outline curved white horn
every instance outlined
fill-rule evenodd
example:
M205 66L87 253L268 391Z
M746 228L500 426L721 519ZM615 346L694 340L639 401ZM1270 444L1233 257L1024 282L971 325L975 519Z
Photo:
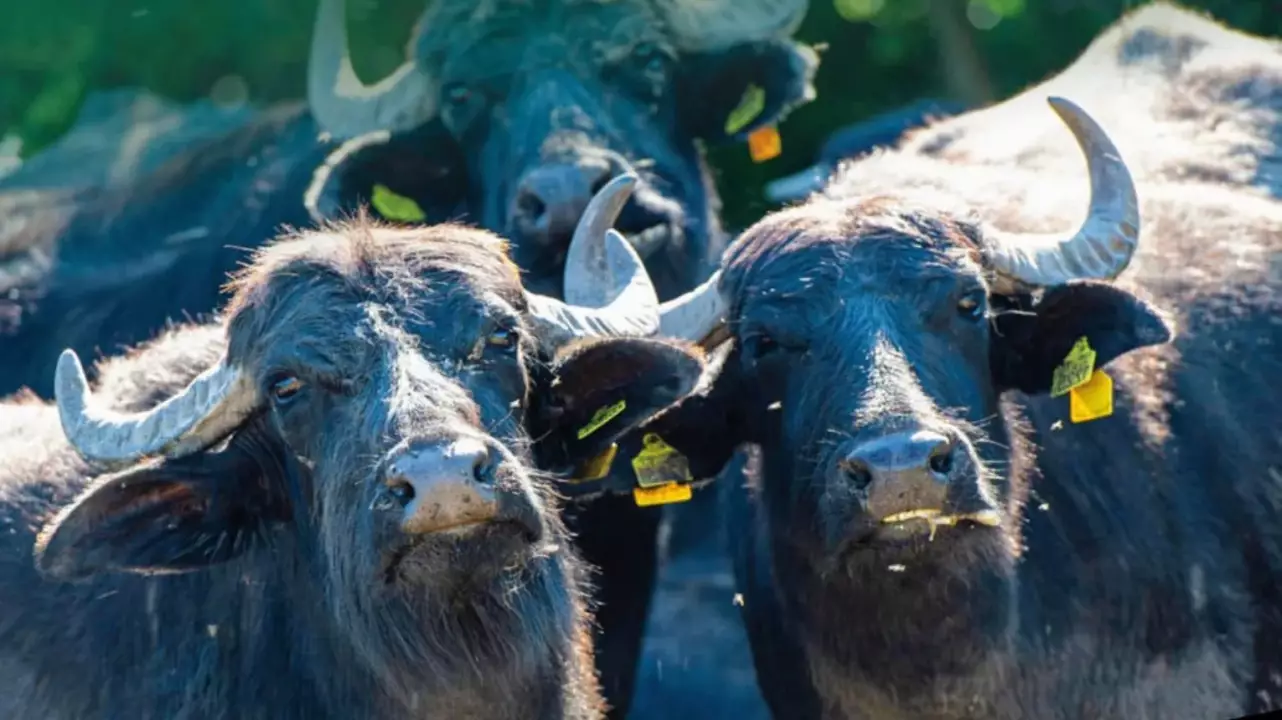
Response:
M319 125L337 139L347 139L377 130L399 131L419 126L436 116L437 84L434 77L411 58L385 79L372 86L365 86L356 75L351 64L345 22L345 0L320 0L312 39L308 70L307 89L309 106Z
M605 234L605 251L610 277L615 278L614 287L607 292L613 299L608 305L598 308L578 307L557 299L528 292L530 320L542 344L551 350L579 338L609 336L652 336L658 329L659 323L657 294L641 259L622 235L610 228Z
M727 307L717 287L722 273L718 270L705 282L681 296L663 303L660 307L660 335L700 343L714 333L723 323Z
M642 261L635 250L622 235L612 228L637 183L637 177L629 172L612 178L592 199L580 219L567 252L563 286L565 301L533 293L527 293L530 309L530 319L544 346L552 350L577 338L597 336L649 336L657 332L659 323L657 294Z
M624 208L638 181L638 177L632 173L624 173L613 178L591 199L578 222L565 258L563 281L563 297L570 305L595 308L607 305L622 287L622 278L617 278L612 274L619 269L631 274L631 267L611 265L607 250L606 235Z
M55 398L63 429L72 446L87 460L105 462L122 462L158 453L176 457L192 453L213 444L239 426L259 405L253 383L237 368L223 361L198 376L176 395L146 411L134 413L121 413L98 405L92 397L81 362L73 350L67 349L59 356L55 376Z
M794 33L804 19L808 6L807 0L655 0L658 10L664 17L676 43L684 50L698 52L720 50L743 41L788 36Z
M1054 286L1076 279L1112 279L1128 266L1138 246L1140 218L1134 181L1119 152L1105 132L1084 110L1066 99L1051 96L1047 101L1073 134L1086 159L1090 178L1090 200L1087 218L1079 229L1071 235L1015 233L992 231L986 234L984 254L987 266L1001 275L1035 286Z

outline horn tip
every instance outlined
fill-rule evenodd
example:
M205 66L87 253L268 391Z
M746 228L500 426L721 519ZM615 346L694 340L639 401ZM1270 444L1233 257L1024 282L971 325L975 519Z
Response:
M613 258L612 264L629 266L633 268L643 268L644 264L634 248L618 230L611 228L606 230L604 235L607 256Z
M628 170L614 176L611 180L606 183L598 193L602 195L612 195L616 193L631 191L639 181L639 177L634 171Z
M1052 95L1046 98L1049 105L1056 110L1065 109L1080 109L1078 105L1072 101L1062 96Z
M1089 114L1080 106L1076 103L1068 99L1061 96L1049 96L1046 101L1053 111L1063 120L1071 125L1075 121L1083 119L1089 119Z
M76 352L70 348L66 348L61 352L56 365L55 374L55 395L61 397L70 394L80 395L87 385L87 378L82 364Z

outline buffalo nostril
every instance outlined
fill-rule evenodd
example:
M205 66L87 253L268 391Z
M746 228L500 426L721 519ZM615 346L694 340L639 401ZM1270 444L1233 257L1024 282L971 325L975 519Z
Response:
M531 191L522 191L519 196L517 202L518 209L522 216L532 221L536 221L543 215L546 210L546 205L541 198Z
M412 502L416 495L414 488L410 483L403 480L396 480L389 484L386 492L403 507L408 505Z
M851 458L847 458L840 461L840 467L842 472L850 482L858 488L866 488L872 481L872 473L870 468L867 463L860 459Z
M493 461L490 453L488 451L479 454L475 457L472 470L473 479L479 484L490 485L494 483L497 466Z
M928 466L931 472L938 476L945 477L952 471L954 463L954 449L952 443L942 443L932 450L928 462Z

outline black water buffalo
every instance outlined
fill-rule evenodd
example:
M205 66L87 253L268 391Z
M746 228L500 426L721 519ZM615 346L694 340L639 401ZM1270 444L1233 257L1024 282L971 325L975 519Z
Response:
M378 206L380 188L416 202L439 203L439 182L423 172L422 157L441 127L451 136L463 173L454 183L473 220L508 237L528 287L557 297L571 229L596 187L618 172L634 172L642 179L616 225L643 257L661 299L689 290L713 271L725 245L714 184L699 144L744 140L754 130L779 121L794 107L811 99L817 55L788 38L806 13L807 2L796 0L719 0L694 4L669 0L474 3L467 0L438 1L417 23L404 66L378 85L367 89L351 74L341 1L325 0L318 14L308 78L309 104L320 126L346 143L328 160L307 192L307 203L315 218L327 218L363 202ZM599 661L607 696L620 717L629 709L657 568L655 540L662 514L625 498L605 498L588 507L572 506L567 517L587 561L599 569ZM621 442L613 473L623 474L641 439ZM734 111L746 102L757 108L742 118ZM595 302L600 298L564 296L570 302Z
M92 394L77 353L68 349L56 364L56 406L30 397L0 407L0 520L7 529L0 547L0 680L6 717L593 718L604 712L593 667L584 575L558 515L545 471L563 469L600 449L693 388L703 369L700 351L645 337L658 327L657 297L634 250L609 226L630 182L626 178L603 190L604 209L588 208L574 245L605 256L608 306L580 308L525 290L500 238L486 231L451 225L404 229L361 218L286 237L265 247L234 280L224 322L183 328L105 365Z
M163 133L122 136L119 168L108 186L84 186L69 165L63 187L46 181L38 187L6 187L0 205L0 395L25 386L47 398L52 391L46 370L65 346L82 353L107 352L148 339L173 319L212 312L223 277L283 226L339 218L374 200L375 185L414 201L427 222L464 219L509 237L529 288L559 297L562 262L574 224L594 189L630 167L643 178L618 227L641 249L662 298L680 293L710 274L725 244L717 219L718 199L698 144L741 140L755 128L780 121L790 109L812 99L817 56L788 38L806 10L804 1L704 2L693 8L667 0L435 2L415 27L408 65L374 88L355 92L346 58L343 2L326 0L318 11L308 77L309 103L284 103L171 157L157 169L138 173L127 156L148 157L149 142L168 142ZM758 112L728 126L727 118L746 97ZM399 210L381 219L406 220Z
M788 39L806 12L805 0L716 0L691 4L672 0L579 0L477 3L455 0L434 3L415 28L405 65L375 87L365 87L353 76L347 53L342 0L324 0L317 19L308 82L309 104L320 125L335 137L348 139L309 191L308 203L318 217L327 217L357 202L375 202L377 184L411 200L440 201L414 158L424 153L424 133L442 126L454 140L465 172L455 186L476 221L512 240L514 256L534 290L559 293L559 268L576 220L595 189L617 173L636 172L643 178L618 225L643 257L662 299L685 292L712 272L724 247L715 189L698 143L741 141L758 128L778 122L792 108L812 99L816 53Z
M701 339L720 326L734 341L715 382L649 426L691 458L696 475L711 476L743 440L759 444L745 479L722 487L741 606L764 695L779 718L1228 718L1279 706L1282 554L1282 443L1277 408L1282 402L1282 173L1282 46L1236 33L1171 6L1154 4L1123 19L1098 38L1071 69L1007 102L924 129L901 148L850 163L821 195L764 218L729 247L719 278L669 307L665 325L673 335ZM1083 340L1094 358L1065 367L1066 358ZM1050 122L1047 100L1071 133ZM1059 394L1074 375L1088 384Z

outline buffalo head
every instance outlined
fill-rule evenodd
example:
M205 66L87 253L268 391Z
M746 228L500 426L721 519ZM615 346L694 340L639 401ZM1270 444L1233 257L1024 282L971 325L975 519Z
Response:
M56 370L56 401L67 439L91 465L111 468L46 526L36 548L37 564L47 575L72 579L104 571L183 572L249 557L278 564L282 575L300 583L335 636L345 637L376 673L408 686L435 673L465 672L474 660L513 651L505 637L545 633L545 646L569 635L570 609L578 600L565 555L571 551L554 509L547 476L534 470L541 455L576 463L689 391L701 373L700 355L669 342L644 338L657 328L657 298L633 249L609 226L635 180L619 177L587 209L575 241L579 256L602 259L601 288L579 288L609 300L602 308L578 308L525 290L498 236L452 224L409 229L386 227L362 218L283 239L264 249L231 285L235 292L226 312L226 349L220 360L175 395L141 412L123 413L96 402L75 352L65 351Z
M513 242L513 255L532 288L556 295L571 232L593 192L618 172L636 172L642 179L619 220L619 229L644 258L661 297L669 297L707 276L723 249L715 192L697 143L739 139L811 98L815 53L786 39L804 16L806 3L799 0L719 0L691 3L668 0L543 0L539 2L439 0L421 17L402 68L372 87L357 80L348 59L342 0L323 0L315 26L308 82L309 103L318 123L334 137L348 140L319 172L306 201L316 216L325 217L389 191L416 201L415 220L423 213L466 214L479 225L498 231ZM733 124L727 120L745 99L756 111Z
M763 450L760 508L779 563L801 574L778 580L814 605L795 609L801 618L824 614L823 598L842 597L854 613L853 596L868 601L864 608L893 626L897 618L923 618L919 601L936 610L983 593L985 618L1004 619L1020 540L1020 509L1025 496L1023 455L1011 449L1022 437L1009 426L1002 393L1016 389L1034 397L1049 392L1054 371L1078 340L1087 338L1098 368L1135 349L1168 341L1172 331L1154 307L1112 281L1128 266L1141 235L1137 196L1129 171L1109 137L1084 111L1064 99L1052 98L1051 105L1073 134L1086 158L1092 195L1086 221L1073 232L1033 235L1004 232L982 219L949 210L956 198L907 187L895 195L850 198L834 192L769 216L745 232L729 249L720 274L692 293L664 305L665 333L700 340L722 327L733 337L733 349L707 398L717 412L700 415L687 447L694 454L733 449L733 441L756 440ZM900 649L904 658L918 658L960 625L918 631L923 647ZM733 436L718 444L711 419L734 425ZM983 181L965 168L957 167L956 183ZM893 585L898 590L873 602L870 594ZM833 595L832 583L851 592ZM883 624L869 632L891 632Z

